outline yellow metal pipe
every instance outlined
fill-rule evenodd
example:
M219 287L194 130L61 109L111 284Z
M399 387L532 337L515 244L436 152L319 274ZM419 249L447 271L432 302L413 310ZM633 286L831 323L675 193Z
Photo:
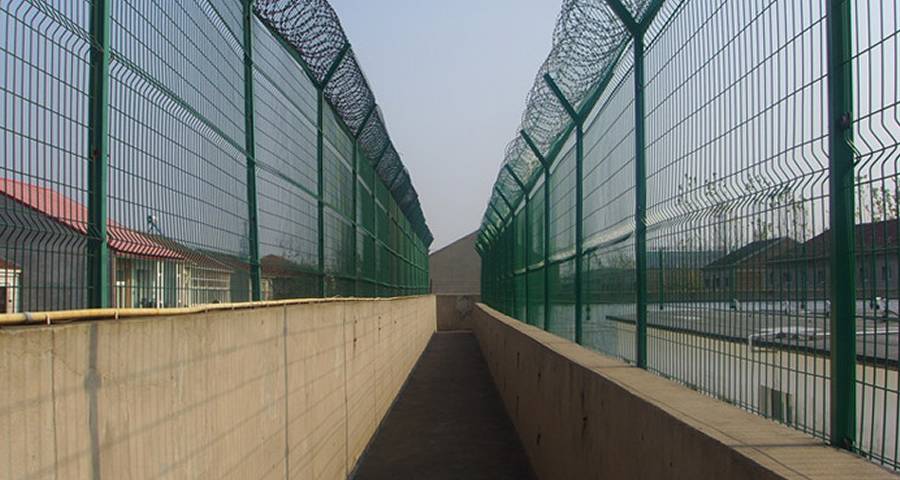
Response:
M407 297L375 298L334 297L332 298L313 298L214 304L208 304L189 307L173 308L130 308L118 309L114 308L53 311L43 312L28 312L8 314L0 314L0 327L9 326L34 325L50 325L56 323L62 323L93 320L112 320L124 318L170 316L176 316L217 311L234 310L241 310L295 305L344 301L389 301Z

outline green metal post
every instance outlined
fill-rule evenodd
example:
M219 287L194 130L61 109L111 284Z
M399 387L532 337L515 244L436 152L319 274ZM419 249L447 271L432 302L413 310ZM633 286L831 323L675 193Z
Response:
M633 37L634 58L635 132L635 241L636 297L636 362L638 367L647 368L647 268L646 227L646 152L645 129L644 68L645 47L644 34L663 4L663 0L655 0L648 5L642 20L638 22L620 0L606 0L607 4L617 16Z
M354 296L359 296L359 286L361 282L361 275L359 270L358 237L359 230L358 225L359 220L358 215L359 200L358 187L359 178L358 173L359 141L359 137L365 129L365 127L376 110L377 104L373 102L359 126L358 130L354 134L353 149L352 172L354 181L352 190L353 204L353 210L352 214L353 222L353 241L354 249L353 258L354 280ZM372 188L373 193L375 188Z
M383 149L376 164L373 167L373 183L370 187L371 200L372 204L372 232L374 246L373 251L376 258L372 260L375 267L374 277L375 289L375 297L381 297L381 288L379 275L380 271L378 263L380 256L379 249L378 226L378 218L377 187L377 182L381 181L376 169L378 164L384 156L390 143L387 143Z
M353 288L353 296L358 297L359 272L358 263L358 247L357 243L358 233L358 184L359 180L358 175L358 140L354 139L352 151L352 176L353 180L352 191L352 218L353 252L353 262L352 260L354 281Z
M518 293L516 289L515 256L515 238L517 227L517 219L515 214L511 209L510 214L510 221L507 236L510 240L507 250L509 257L509 270L508 274L511 282L512 282L511 295L511 307L510 316L517 319Z
M830 280L831 316L830 320L831 374L830 443L836 447L850 449L854 446L856 434L856 312L855 277L854 164L852 125L853 116L851 4L850 0L828 0L826 13L828 42L828 124L829 128L830 172L831 271Z
M576 143L575 194L576 198L575 239L575 274L574 285L575 307L575 343L583 344L583 294L582 290L583 280L583 209L584 196L583 191L583 154L583 116L578 113L549 74L543 76L546 83L570 116L575 126Z
M524 257L524 280L525 300L524 319L525 323L529 323L530 309L532 303L529 277L530 277L529 266L530 240L530 234L531 230L530 221L530 201L528 197L528 192L524 190L525 200L524 214L525 218L524 233L525 237L524 246L525 250Z
M524 209L525 220L524 223L525 233L524 258L525 308L524 321L528 324L528 311L531 304L530 299L528 260L528 255L530 251L530 228L529 205L529 199L528 190L523 182L508 163L505 167L522 192L525 204Z
M244 78L245 130L246 173L246 183L248 214L249 258L251 282L251 300L256 301L261 301L261 276L259 256L258 215L255 152L255 122L252 42L253 38L253 21L252 0L244 0L243 5Z
M317 204L318 218L318 268L320 276L320 296L324 298L327 292L326 287L327 281L325 267L325 237L324 232L325 228L324 213L325 192L324 175L324 123L325 89L350 49L350 44L346 42L332 63L318 88L317 105L317 190L318 200Z
M544 315L542 329L547 330L549 326L550 319L549 275L550 265L549 257L550 223L550 193L549 189L550 181L550 165L529 135L522 129L520 133L523 139L535 155L540 162L544 178L544 184L543 191L544 195L543 236L543 279Z
M542 329L546 331L550 328L551 309L550 288L550 231L551 218L550 209L550 171L549 164L543 163L544 179L544 232L544 254L543 258L544 282L544 316Z
M489 203L490 208L492 209L498 218L499 224L495 223L493 219L489 219L496 230L495 234L497 238L494 239L495 242L499 241L499 237L502 233L503 218L496 206L492 203Z
M634 83L635 101L634 105L635 113L635 238L637 322L636 327L636 363L639 368L647 368L647 277L646 214L646 160L645 127L644 70L644 47L643 32L638 32L634 37Z
M576 310L575 323L575 342L579 345L583 344L583 283L583 244L584 234L583 230L584 182L584 176L583 159L584 155L583 140L583 121L578 117L576 129L576 218L575 232L576 237L575 272L575 306Z
M325 209L324 208L325 193L324 184L324 139L323 124L324 92L320 87L317 97L317 216L318 260L318 270L320 278L319 291L319 297L325 297L326 291L325 258L324 242L325 238L324 231L325 227L324 216Z
M500 189L496 189L499 196L503 201L507 208L509 212L508 217L505 221L501 222L501 225L507 223L511 225L514 223L515 218L514 212L514 208L515 208L511 202L509 202L505 195L504 195Z
M105 308L110 306L110 259L107 230L108 204L109 111L110 23L110 0L93 0L91 10L91 37L90 68L89 129L89 142L87 243L88 263L88 305L93 308Z
M505 221L501 221L501 225L506 224L508 225L502 234L503 242L509 243L508 238L514 238L516 221L512 203L506 197L500 188L494 189L506 206L509 212L508 217ZM502 272L502 274L512 279L513 285L511 297L511 311L505 312L515 318L516 302L515 281L514 266L514 262L504 262L510 264L509 272ZM514 247L507 245L507 248L503 249L504 254L510 256L507 258L513 258L513 254Z

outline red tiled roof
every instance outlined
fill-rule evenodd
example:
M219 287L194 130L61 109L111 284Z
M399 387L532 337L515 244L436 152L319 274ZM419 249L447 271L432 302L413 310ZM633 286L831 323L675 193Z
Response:
M11 179L0 179L0 193L53 219L82 234L87 234L87 207L51 189ZM145 257L182 260L183 256L177 252L160 244L148 236L122 226L110 220L108 224L109 247L114 251L118 253Z
M881 254L889 252L896 252L900 244L900 223L897 218L875 222L856 224L854 233L855 239L855 255L863 255ZM804 243L796 246L774 260L776 262L787 262L806 261L814 259L830 258L832 234L829 228Z
M18 266L3 259L0 259L0 269L7 270L19 270L19 266Z

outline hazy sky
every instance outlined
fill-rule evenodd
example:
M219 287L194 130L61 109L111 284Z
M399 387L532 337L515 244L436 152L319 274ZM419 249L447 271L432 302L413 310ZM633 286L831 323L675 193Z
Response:
M428 223L435 237L433 251L478 228L506 146L517 130L527 95L537 70L550 49L553 30L560 5L559 0L456 0L451 2L432 0L330 0L338 14L386 118L387 126L396 147L410 172Z

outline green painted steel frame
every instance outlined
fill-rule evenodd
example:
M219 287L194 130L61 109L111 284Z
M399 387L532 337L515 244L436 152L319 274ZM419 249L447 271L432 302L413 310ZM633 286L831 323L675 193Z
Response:
M255 302L262 299L261 284L261 271L259 255L259 236L256 175L255 140L254 80L253 47L253 23L252 0L244 0L243 5L244 87L246 183L248 215L249 253L251 298Z
M851 2L847 0L828 0L827 5L828 121L829 149L831 248L830 254L831 270L830 294L832 305L830 318L831 378L830 443L838 448L853 449L856 436L856 314L854 184L854 160L852 118L853 107Z
M111 307L112 281L112 261L108 238L110 78L111 51L110 47L111 5L110 0L95 0L90 6L90 46L88 96L87 206L86 251L88 259L86 271L87 305L94 308ZM258 205L254 93L253 25L255 18L251 0L242 0L242 17L244 108L244 122L245 136L243 145L233 144L234 148L243 149L245 157L250 279L251 300L261 300L262 294L259 237L259 209ZM312 72L292 46L263 22L264 27L304 71L317 90L317 188L314 194L318 213L318 273L321 280L319 287L321 295L326 295L324 219L325 199L323 170L323 111L327 102L323 92L350 50L352 45L346 43L328 70L322 82L316 82ZM400 284L390 284L389 288L402 292L421 292L427 283L427 249L417 235L413 239L408 229L391 216L401 234L402 244L395 250L384 243L384 248L413 268L408 272L401 272ZM353 140L353 209L351 222L353 227L353 266L354 294L358 293L360 274L358 262L358 183L359 137L378 107L373 102L360 126L352 134L341 118L336 119L339 125ZM378 157L379 163L391 146L389 141ZM145 78L163 91L167 89L152 78ZM307 192L305 187L287 179L295 187ZM217 133L223 133L214 125L208 125ZM375 188L372 188L373 204L375 200ZM180 105L192 112L190 105Z
M584 197L584 181L583 162L584 158L583 137L583 127L585 116L579 113L569 101L549 74L549 72L542 77L558 100L570 116L575 127L576 164L575 169L575 201L576 207L575 230L575 274L574 285L575 307L575 342L583 345L583 293L582 289L583 281L583 242L584 236L583 231L584 215L583 211ZM549 191L549 183L544 188ZM545 248L549 248L548 244Z
M109 131L110 59L110 0L94 0L91 5L91 41L90 60L88 130L88 192L87 251L88 255L87 282L88 306L95 308L105 308L110 306L110 271L111 267L107 228L108 224Z
M830 244L830 299L831 303L830 324L830 443L838 448L853 449L856 436L856 285L854 180L852 48L852 2L848 0L829 0L826 5L828 81L829 210L832 240ZM632 17L627 7L619 0L605 0L628 30L634 55L635 165L635 199L636 333L636 364L647 369L647 238L646 117L644 92L645 74L645 34L665 0L653 0L640 20ZM549 271L551 264L549 252L550 198L549 194L550 170L566 139L574 132L576 136L576 188L578 196L576 206L576 254L562 259L555 259L552 263L576 259L576 341L581 341L581 259L585 252L581 248L582 232L578 224L582 218L582 194L579 188L582 178L581 124L607 86L612 76L611 70L601 79L580 111L575 111L548 73L543 78L573 120L546 152L541 152L525 130L519 133L540 162L540 166L530 179L520 179L514 175L528 207L529 194L541 176L544 181L544 289L545 311L543 328L548 329L550 320ZM500 275L496 249L502 248L507 223L492 202L489 206L500 223L486 214L483 237L479 238L478 247L484 260L483 281L496 280L484 286L489 301L497 302ZM513 216L517 205L512 205L498 192ZM660 276L664 263L660 257Z
M543 189L544 197L543 234L544 232L543 245L543 284L544 314L542 329L547 330L549 326L550 314L549 279L549 272L550 262L549 253L550 207L549 209L550 199L549 185L550 179L550 165L526 131L521 130L520 134L527 145L536 156L540 164L544 180L544 185Z
M524 273L525 291L525 317L527 320L528 314L528 309L530 305L528 301L529 291L528 259L527 258L530 251L530 243L529 200L529 192L522 180L518 176L508 163L504 166L521 191L525 201L524 209L525 221L524 219L525 237L525 260L524 264L525 269ZM515 218L514 213L512 218Z

